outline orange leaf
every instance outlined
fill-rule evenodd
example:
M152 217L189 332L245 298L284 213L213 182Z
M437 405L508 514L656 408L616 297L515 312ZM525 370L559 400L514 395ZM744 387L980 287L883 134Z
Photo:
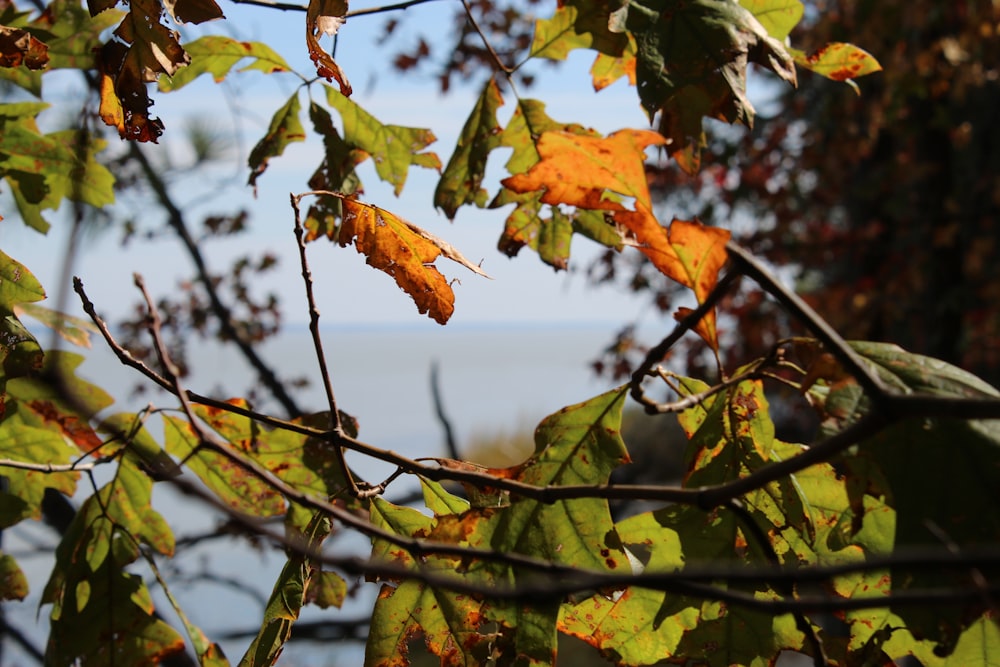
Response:
M426 313L440 324L446 324L454 309L454 294L449 283L432 263L441 255L461 264L477 274L487 277L476 265L470 262L448 243L383 209L340 196L343 212L338 242L343 248L353 240L358 251L366 256L368 264L392 276L401 289L413 298L421 314Z
M349 83L346 76L334 60L319 43L318 39L320 34L335 35L345 21L348 8L348 0L309 0L306 22L307 26L306 39L310 57L317 69L317 74L329 81L336 79L342 94L349 97L353 91Z
M615 194L635 198L637 203L650 209L650 198L644 166L646 148L653 145L663 145L667 141L658 133L645 130L621 130L605 138L584 136L558 131L544 132L540 138L536 147L542 159L527 172L506 178L501 183L511 190L520 193L543 190L542 202L550 204L564 204L590 209L625 210L624 206L613 198Z
M662 226L648 209L638 205L636 211L626 211L615 214L615 220L632 232L639 248L661 272L677 282L693 289L698 302L702 303L717 283L719 272L727 260L725 245L730 236L730 232L721 228L707 227L697 220L689 221L674 219L669 228ZM714 312L706 315L695 329L715 350L718 346Z

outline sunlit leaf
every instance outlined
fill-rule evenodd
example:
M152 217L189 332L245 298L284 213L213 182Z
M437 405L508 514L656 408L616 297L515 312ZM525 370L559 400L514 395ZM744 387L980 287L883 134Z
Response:
M505 187L520 193L543 190L541 202L552 204L564 204L590 209L623 210L624 206L608 196L612 193L634 198L638 204L650 208L650 198L644 170L645 149L650 146L659 146L665 143L663 137L654 132L637 130L622 130L604 138L587 137L565 132L544 132L536 146L542 159L525 173L519 173L502 180Z
M240 68L238 72L257 71L268 73L290 71L291 68L284 59L268 45L260 42L239 41L220 35L208 35L183 45L192 61L185 67L179 70L171 78L161 77L158 82L160 91L172 91L182 88L202 74L211 74L216 83L221 82L237 64L247 59L252 61Z
M612 10L610 3L569 1L560 4L552 18L537 20L530 52L531 56L564 61L570 51L579 48L590 48L612 57L621 57L629 40L625 34L613 32L608 28L608 18Z
M40 519L42 502L46 489L53 489L71 497L75 491L79 473L71 472L50 473L39 470L30 470L14 467L1 467L0 472L7 481L5 488L0 495L0 527L8 527L28 518ZM25 422L18 412L0 422L0 459L4 459L38 465L68 465L78 454L58 433Z
M5 553L0 553L0 600L4 601L13 600L22 600L28 595L29 589L28 582L23 572L13 557Z
M449 219L453 219L458 208L471 202L480 208L486 205L488 194L481 186L489 153L501 144L502 130L496 118L498 108L504 103L496 81L491 78L487 82L460 135L456 148L443 173L435 191L434 204L445 212Z
M860 48L851 44L841 43L832 43L811 54L806 54L792 50L796 64L835 81L847 81L882 70L881 65L872 55Z
M305 130L301 123L300 116L301 107L298 92L295 92L284 105L277 110L273 116L268 130L264 137L258 142L251 152L248 161L251 172L248 183L255 188L257 180L267 168L270 159L281 155L290 143L305 141Z
M0 249L0 307L11 310L15 305L39 301L45 298L45 291L37 279L24 265L5 254Z
M630 34L628 43L621 56L612 56L602 53L598 54L590 70L595 91L600 91L614 83L622 77L627 77L629 85L636 85L637 81L636 69L637 61L637 47L634 39Z
M382 180L393 184L397 195L403 190L410 165L440 170L442 164L434 152L420 152L437 139L430 130L425 129L383 124L361 107L330 87L326 87L328 103L339 112L343 123L344 139L348 144L369 154L373 159L376 172Z
M54 69L64 68L87 69L94 65L94 52L102 46L102 33L122 20L124 13L117 10L109 9L92 16L81 3L70 0L55 0L48 4L47 8L35 23L55 37L47 40L50 59L49 68Z
M168 452L183 461L184 465L197 475L220 500L235 510L255 516L265 517L279 515L285 511L285 503L282 496L265 483L229 459L217 453L199 447L199 440L189 423L179 418L164 416L165 445ZM253 443L244 443L248 447Z
M801 0L739 0L741 5L753 14L756 19L762 24L772 38L780 41L786 39L801 19L804 13L804 6Z
M338 242L343 247L353 242L359 253L364 254L368 264L392 276L401 289L413 299L421 315L425 313L440 324L446 324L454 309L454 293L449 283L433 264L440 255L452 260L485 277L483 272L449 244L414 225L383 209L349 199L342 199L343 219Z

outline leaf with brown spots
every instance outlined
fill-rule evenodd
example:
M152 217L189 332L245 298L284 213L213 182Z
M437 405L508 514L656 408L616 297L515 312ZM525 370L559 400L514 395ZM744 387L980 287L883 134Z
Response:
M479 275L487 277L478 266L472 263L450 244L383 209L344 197L336 193L329 192L324 194L340 197L343 209L343 218L337 241L342 248L353 242L358 252L365 255L367 263L393 277L399 287L413 299L422 315L426 313L439 324L445 324L453 313L455 296L450 284L433 264L440 255L453 260Z
M852 44L844 43L830 43L814 53L808 55L800 51L791 50L796 64L834 81L849 82L856 78L882 70L880 63L870 54L864 50Z
M348 96L352 95L352 88L341 68L319 42L319 35L335 36L346 19L346 15L348 11L348 0L309 0L306 19L306 39L310 57L316 67L318 75L329 81L336 80L343 95Z

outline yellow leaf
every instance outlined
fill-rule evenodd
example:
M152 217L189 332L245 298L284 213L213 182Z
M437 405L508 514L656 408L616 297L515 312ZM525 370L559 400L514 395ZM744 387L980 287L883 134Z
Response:
M515 192L522 193L543 190L542 202L550 204L564 204L590 209L625 210L625 206L614 198L615 194L635 198L637 206L652 207L644 169L645 148L655 145L664 145L666 141L658 132L628 129L616 132L606 138L582 136L560 131L546 132L541 135L536 148L542 159L526 173L514 175L503 180L503 185Z
M448 243L383 209L341 196L343 211L341 227L337 241L343 248L353 240L358 252L365 255L368 264L392 276L401 289L413 299L422 315L426 313L439 324L446 324L454 310L454 293L449 283L433 264L440 255L461 264L477 274L487 277L478 266L470 262Z

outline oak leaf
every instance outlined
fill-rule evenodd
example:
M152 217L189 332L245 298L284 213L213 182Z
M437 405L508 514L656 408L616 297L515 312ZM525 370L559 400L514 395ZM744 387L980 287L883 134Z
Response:
M450 244L381 208L346 198L333 192L324 194L341 197L343 211L342 221L337 241L343 248L353 241L358 252L365 255L368 264L392 276L399 287L413 299L421 315L425 313L440 324L445 324L454 312L454 293L449 283L433 264L438 257L443 256L461 264L478 275L488 277L479 267L468 260Z

